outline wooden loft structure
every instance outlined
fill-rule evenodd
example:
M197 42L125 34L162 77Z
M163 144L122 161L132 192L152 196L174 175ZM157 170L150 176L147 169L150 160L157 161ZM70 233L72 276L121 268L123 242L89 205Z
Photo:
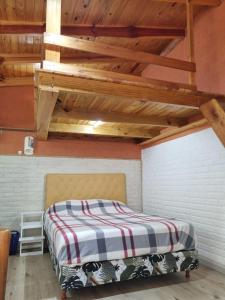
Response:
M216 6L221 3L217 0L164 0L144 1L140 6L140 1L134 0L107 1L107 5L102 7L99 0L93 0L86 3L80 0L75 1L47 0L46 9L43 1L39 1L33 13L39 15L28 20L13 20L6 16L0 23L0 33L6 38L17 43L20 37L24 38L24 51L0 52L1 63L0 67L1 77L0 86L35 85L35 95L37 106L37 137L44 140L51 136L77 138L87 136L131 140L145 147L174 136L178 136L195 129L211 126L225 146L225 97L201 92L197 90L195 79L196 68L194 54L193 17L201 11L203 6ZM147 78L143 77L143 70L150 64L180 70L189 74L189 83L177 83ZM166 57L167 52L186 35L189 56L187 61ZM26 10L32 1L27 1ZM34 72L35 82L32 78Z

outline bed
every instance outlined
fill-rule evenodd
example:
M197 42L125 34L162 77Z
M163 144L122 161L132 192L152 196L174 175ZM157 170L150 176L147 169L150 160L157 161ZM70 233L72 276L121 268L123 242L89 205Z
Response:
M190 271L198 268L198 258L195 233L192 225L179 220L165 218L157 216L151 216L135 212L126 205L126 182L124 174L48 174L46 180L46 211L44 221L44 226L53 263L62 290L61 299L65 299L69 290L126 280L149 277L162 274L185 271L188 278Z

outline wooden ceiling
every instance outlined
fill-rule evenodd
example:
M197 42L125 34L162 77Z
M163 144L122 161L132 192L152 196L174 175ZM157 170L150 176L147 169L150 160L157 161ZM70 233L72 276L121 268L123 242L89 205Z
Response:
M178 41L184 37L186 29L186 6L184 0L173 1L135 0L63 0L61 8L61 34L76 37L85 41L104 44L158 55L165 53L171 42ZM70 90L60 89L57 94L57 102L51 120L49 131L61 135L74 133L78 136L84 135L109 136L125 138L138 138L138 142L158 136L165 128L178 128L189 123L193 117L201 119L201 114L197 108L189 105L184 106L148 101L141 96L134 99L129 96L99 92L94 93L87 90ZM32 85L35 68L40 68L45 56L46 45L43 44L43 34L46 30L46 0L0 0L0 86L21 85ZM141 77L142 72L148 65L148 59L140 59L142 55L136 60L132 58L128 60L123 57L109 56L103 52L94 51L83 51L83 47L74 49L62 46L60 50L61 62L72 66L81 67L83 71L87 69L111 71L120 74L127 74ZM193 0L194 5L194 16L206 8L197 4L205 4L209 6L219 5L219 0ZM89 129L98 119L104 123L92 130ZM189 91L195 89L195 85L187 87ZM179 86L178 89L185 90L187 86ZM36 78L42 77L41 73L37 73ZM167 89L170 83L165 83ZM112 78L116 82L118 78ZM178 87L172 85L173 89Z

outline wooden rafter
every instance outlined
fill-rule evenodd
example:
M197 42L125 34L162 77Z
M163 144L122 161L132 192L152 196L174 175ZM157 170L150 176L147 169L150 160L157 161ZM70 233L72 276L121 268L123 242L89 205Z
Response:
M129 63L129 61L120 58L116 58L105 56L89 56L85 55L81 56L74 56L74 54L66 53L68 54L61 55L61 59L59 60L63 63L72 64L110 64L108 63L113 64ZM39 53L0 53L0 64L5 65L26 64L30 64L41 63L42 59L41 54Z
M221 106L216 99L214 99L206 103L199 107L201 111L204 116L208 121L210 125L213 129L216 134L224 146L225 146L225 112Z
M75 25L71 25L67 24L61 26L61 33L64 35L78 36L105 37L120 37L127 38L150 37L164 39L171 39L185 36L185 31L183 28L159 26L146 27L126 26L101 26ZM46 30L45 23L41 22L15 22L9 21L1 22L0 20L0 34L43 34Z
M192 3L195 5L212 6L219 6L221 4L221 0L192 0ZM154 0L157 1L165 2L180 3L185 4L186 2L186 0L174 0L176 1L172 0Z
M172 137L182 135L186 133L190 133L199 128L204 128L209 125L206 119L201 119L199 120L198 120L186 125L179 128L172 129L165 131L151 139L143 142L140 145L144 148L146 148L157 144L161 142L163 142Z
M110 112L110 113L103 112L89 111L85 112L80 110L74 110L66 112L60 107L56 107L56 108L52 116L52 121L55 122L65 123L79 120L96 121L100 120L104 122L133 124L146 125L165 127L179 127L185 123L187 119L179 118L164 117L156 116L138 116L133 114L117 113L119 112L114 113Z
M100 74L98 70L91 69L91 72L87 72L87 68L82 68L63 65L64 71L60 71L60 67L58 65L58 72L56 69L49 70L37 69L36 72L38 79L39 85L46 89L51 90L53 86L59 90L71 92L76 92L78 91L93 94L99 94L119 96L131 99L141 99L144 101L158 102L170 104L190 107L198 109L200 105L217 96L195 91L177 90L160 86L155 86L146 82L139 82L131 79L131 76L127 80L127 75L104 71L104 74ZM218 96L219 101L225 101L225 97L221 96ZM70 68L66 70L67 66Z
M129 129L122 126L116 126L110 127L100 126L96 128L92 126L88 125L66 124L60 123L51 123L49 127L49 132L60 133L86 134L91 135L111 136L124 137L148 138L151 138L158 134L159 131L153 130L149 131L151 130L133 128L129 128Z
M37 127L37 138L40 140L46 140L48 136L48 131L51 118L56 102L58 97L58 93L57 91L51 92L39 90L37 96L37 117L36 121Z
M5 87L22 86L33 86L34 84L34 78L32 77L11 77L9 78L4 78L4 79L0 81L0 87Z
M195 72L196 68L195 64L185 61L177 59L165 57L158 55L147 53L148 52L137 51L130 49L111 45L100 42L94 41L89 41L77 38L49 33L44 33L44 43L52 48L55 46L67 48L82 51L93 53L100 55L104 55L113 57L122 58L126 60L133 61L140 63L149 63L166 67L184 70L187 71Z

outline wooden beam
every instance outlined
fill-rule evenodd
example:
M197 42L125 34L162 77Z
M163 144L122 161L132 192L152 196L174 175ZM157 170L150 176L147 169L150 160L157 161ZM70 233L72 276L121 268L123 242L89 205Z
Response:
M97 135L107 136L126 137L148 138L154 137L157 133L157 131L153 131L134 128L124 128L123 126L119 126L107 127L102 125L98 127L94 128L93 126L89 125L66 124L61 123L51 123L49 128L49 132L66 133L80 134Z
M46 17L46 31L47 33L60 34L61 32L61 0L47 0ZM46 49L45 52L45 59L48 60L58 62L60 62L60 51L58 50L50 50Z
M71 49L93 53L97 54L121 58L128 60L137 62L142 63L149 63L166 67L178 69L195 72L196 68L195 64L185 61L172 58L165 57L159 56L161 55L150 54L146 52L132 50L132 49L125 48L111 45L100 42L93 41L89 41L73 37L69 37L64 35L60 35L49 33L44 33L44 44L51 46L57 46Z
M178 90L176 89L192 90L196 90L196 86L187 84L170 82L168 81L156 80L158 79L145 78L138 76L109 71L102 70L90 68L73 66L60 63L51 62L47 61L43 61L43 70L49 70L54 71L69 75L74 75L79 76L82 72L82 76L88 78L104 80L106 77L111 81L133 82L133 83L145 86L147 85L156 87L157 86L161 88L163 87Z
M188 53L188 58L189 62L194 63L195 63L194 38L194 20L193 7L192 0L186 0L186 11L187 29L187 35ZM193 72L189 72L189 84L191 84L195 85L196 83L195 73Z
M126 75L113 72L105 71L102 74L100 70L91 69L91 72L87 72L87 68L72 67L65 65L63 65L71 69L68 71L57 71L38 69L36 71L36 75L38 79L38 84L49 91L54 87L62 91L87 93L92 94L97 94L110 95L122 97L133 101L138 99L144 101L158 102L176 105L180 105L199 109L199 106L213 98L218 97L217 100L225 102L225 96L217 96L202 92L182 90L177 90L165 87L155 86L151 83L140 81L136 81L136 76Z
M0 81L0 87L5 87L22 86L33 86L34 84L34 78L32 77L11 77L9 78L5 78L5 79Z
M36 120L37 124L37 138L40 140L46 140L48 136L48 130L52 114L58 97L58 93L57 91L51 92L40 90L37 93L37 116Z
M149 37L163 39L171 39L185 36L185 29L183 28L160 26L143 27L129 26L115 26L83 25L65 24L61 26L61 32L63 35L80 36L103 37L115 37L128 38ZM19 22L5 20L7 21L0 22L0 34L42 34L46 31L46 27L44 22L25 22L17 21Z
M205 118L206 118L213 129L217 136L225 147L225 112L221 106L216 99L211 100L211 101L200 106L200 109Z
M129 61L119 58L115 58L107 56L78 56L74 56L74 54L65 54L61 56L61 61L62 63L73 64L113 64L130 63ZM41 54L39 53L13 53L15 54L9 53L0 53L0 64L4 65L25 64L32 64L41 63L42 59Z
M197 129L198 128L205 128L207 125L208 124L206 119L201 119L196 121L181 127L165 131L151 139L143 142L139 144L144 148L147 148L154 145L161 143L163 141L167 141L167 139L173 137L173 136L177 136L186 133L190 133Z
M194 5L211 6L219 6L221 4L221 0L192 0L192 2ZM174 0L176 1L172 0L154 0L157 1L161 2L178 3L185 4L186 2L186 0Z
M115 113L111 113L91 111L86 111L86 112L78 110L73 110L68 112L64 111L61 107L56 107L52 116L52 122L69 123L79 120L96 121L100 120L104 122L133 124L146 125L165 127L178 127L184 124L186 120L184 119L155 116L140 116L133 114Z

